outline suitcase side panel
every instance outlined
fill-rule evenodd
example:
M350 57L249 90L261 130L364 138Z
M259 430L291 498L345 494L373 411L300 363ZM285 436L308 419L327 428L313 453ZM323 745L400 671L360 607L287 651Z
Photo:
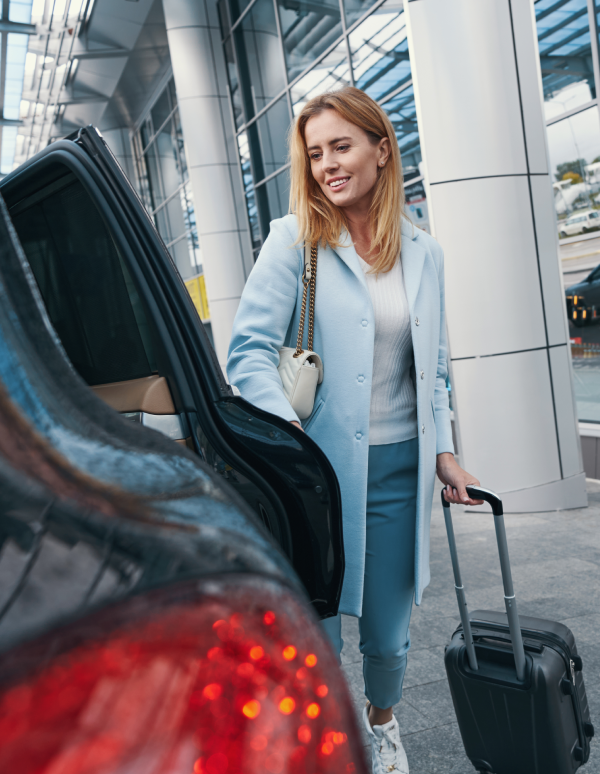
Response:
M540 654L527 652L528 681L525 688L516 686L516 678L508 660L504 659L504 668L494 663L498 655L495 648L477 647L481 674L472 673L468 665L464 640L455 634L446 652L445 662L454 705L467 756L478 770L504 774L573 774L580 764L574 759L573 750L579 740L570 698L561 693L560 681L565 674L564 662L556 652L546 649Z
M578 718L579 744L581 748L580 763L586 763L590 754L590 739L593 734L587 735L586 730L591 724L590 712L581 665L581 659L578 659L577 649L574 636L570 629L563 624L549 620L523 616L518 616L525 641L530 645L545 644L548 648L556 650L561 654L566 666L566 678L574 681L576 688L569 705ZM473 613L473 633L476 639L489 636L499 637L509 644L511 641L506 614L480 610ZM486 623L502 628L503 632L493 631L486 632ZM561 644L567 648L567 654Z

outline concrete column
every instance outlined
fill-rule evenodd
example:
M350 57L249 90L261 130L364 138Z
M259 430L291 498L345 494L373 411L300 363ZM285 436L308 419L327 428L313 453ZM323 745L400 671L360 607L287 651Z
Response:
M461 463L487 487L501 493L507 511L529 512L586 506L587 502L573 389L567 325L558 254L558 242L548 159L533 3L529 0L405 0L421 145L429 187L433 232L443 247L446 255L446 296L453 396L457 418Z
M225 364L233 320L246 279L253 265L252 251L236 149L236 143L227 87L226 69L215 0L163 0L169 46L190 172L196 218L216 352L221 364Z

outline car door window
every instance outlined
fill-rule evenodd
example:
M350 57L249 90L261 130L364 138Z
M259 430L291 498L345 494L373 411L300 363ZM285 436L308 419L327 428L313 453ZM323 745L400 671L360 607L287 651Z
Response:
M90 386L148 377L156 372L152 336L142 304L127 268L120 256L104 222L85 189L73 174L68 174L12 207L11 216L44 301L51 321L74 367Z

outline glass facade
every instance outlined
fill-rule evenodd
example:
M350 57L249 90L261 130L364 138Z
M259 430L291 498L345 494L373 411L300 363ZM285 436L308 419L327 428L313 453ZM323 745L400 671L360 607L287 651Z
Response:
M183 279L188 280L202 273L202 264L198 241L192 192L188 171L183 136L180 122L174 83L172 78L157 99L133 137L139 190L146 207L151 215L161 236L170 252Z
M270 221L287 213L289 189L286 137L292 119L313 96L327 90L353 85L365 90L384 107L393 122L402 152L410 215L423 229L429 227L425 197L419 166L421 159L402 0L386 0L374 3L355 0L328 0L317 4L307 0L256 0L240 5L239 0L223 0L219 5L233 114L235 119L248 214L255 253L268 234Z
M600 261L600 116L596 88L600 80L598 50L598 24L600 13L600 1L595 3L595 13L591 11L594 5L586 0L537 0L535 7L550 161L559 239L559 248L569 323L575 390L579 420L586 422L600 422L600 271L595 271Z
M268 233L270 221L288 212L289 179L285 140L292 118L310 98L324 91L352 84L365 91L381 104L394 125L402 156L408 214L415 224L429 232L429 216L421 164L421 154L402 0L325 0L318 4L305 0L220 0L219 7L249 222L256 254ZM592 273L600 261L600 115L595 86L600 80L599 50L600 0L538 0L534 3L563 274L569 320L579 420L600 423L600 268L597 281Z

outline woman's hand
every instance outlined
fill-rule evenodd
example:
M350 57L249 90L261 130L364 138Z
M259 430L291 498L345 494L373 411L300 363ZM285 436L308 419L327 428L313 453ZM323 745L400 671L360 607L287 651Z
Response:
M442 453L437 455L437 459L436 468L438 477L445 486L444 496L447 502L455 504L474 505L479 505L483 504L483 500L472 500L468 495L466 491L466 485L476 486L480 486L479 481L460 467L456 461L452 453Z
M304 432L299 422L295 421L291 421L291 425L292 424Z

